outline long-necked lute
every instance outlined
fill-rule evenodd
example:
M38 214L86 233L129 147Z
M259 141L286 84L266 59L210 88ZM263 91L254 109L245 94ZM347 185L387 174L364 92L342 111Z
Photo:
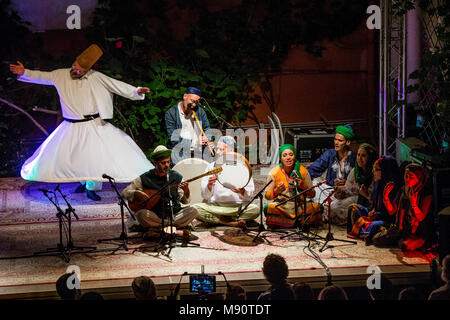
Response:
M149 210L155 206L159 202L161 195L158 190L152 189L147 189L140 192L135 192L134 195L133 201L128 201L128 205L131 210L135 212L142 209L147 209ZM222 171L221 167L215 169L198 176L168 187L171 189L176 188L181 184L185 182L191 182L204 177L211 175L216 174ZM167 191L167 189L164 190Z

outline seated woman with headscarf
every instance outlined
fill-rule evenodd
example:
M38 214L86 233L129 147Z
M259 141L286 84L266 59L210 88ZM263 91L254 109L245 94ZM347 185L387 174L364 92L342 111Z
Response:
M372 168L377 156L375 147L367 143L361 143L358 148L355 166L350 172L343 188L337 187L336 191L334 195L336 199L331 202L331 214L332 222L336 224L347 224L348 206L351 204L356 203L368 207L370 203L370 199L373 188L372 182L373 178Z
M266 190L265 196L267 200L273 200L273 203L266 204L264 207L264 213L266 216L266 224L270 227L289 227L294 225L296 218L304 215L304 207L303 196L297 197L297 215L295 211L296 206L294 200L289 201L278 207L277 204L299 193L312 187L312 180L306 168L300 165L300 162L296 160L296 150L291 144L284 144L279 150L280 164L270 171L267 182L271 181ZM308 203L306 210L305 223L316 225L321 222L323 209L318 203ZM313 198L315 194L314 188L306 192L306 198Z
M393 186L394 192L387 196L393 200L400 187L400 170L395 158L388 156L383 156L374 162L373 169L373 175L374 183L372 197L372 208L359 204L353 204L349 206L348 213L347 230L349 237L356 238L360 237L365 239L367 244L371 244L373 235L378 232L380 228L389 226L392 222L392 218L389 214L383 202L385 186L389 183Z
M390 194L395 187L389 182L385 187L383 200L389 215L395 215L395 224L383 232L381 232L374 237L374 244L378 246L388 246L398 244L402 250L414 250L423 247L431 246L434 240L433 223L433 215L431 214L432 196L431 190L426 187L427 177L427 173L425 168L418 164L412 163L405 167L404 181L404 185L392 202Z

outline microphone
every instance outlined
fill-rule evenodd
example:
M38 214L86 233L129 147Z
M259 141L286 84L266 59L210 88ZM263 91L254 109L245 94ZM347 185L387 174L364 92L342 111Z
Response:
M115 180L115 179L111 177L106 174L103 174L102 177L109 180Z
M188 103L187 107L189 107L187 108L195 111L197 110L199 105L200 105L200 101L198 100L193 103ZM195 107L194 105L195 103Z
M45 194L50 193L55 193L52 191L40 188L37 189Z

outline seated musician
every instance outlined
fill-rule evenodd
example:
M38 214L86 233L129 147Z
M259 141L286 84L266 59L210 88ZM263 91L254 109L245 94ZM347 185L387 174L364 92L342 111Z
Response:
M149 157L155 167L147 172L138 177L128 186L122 191L122 196L129 201L140 199L145 199L148 197L144 190L158 190L166 185L169 179L171 185L179 184L182 180L182 175L175 171L170 169L170 162L171 150L160 144ZM199 238L191 234L189 226L190 222L193 221L197 214L197 209L190 206L182 208L179 200L185 204L190 202L190 194L188 182L183 182L176 188L172 188L170 192L174 212L173 225L177 230L176 235L188 240L195 240ZM164 226L169 226L169 217L171 213L168 203L168 193L162 193L160 199L151 209L143 208L137 211L135 215L138 226L145 229L144 238L155 238L160 236L163 214L166 218L164 220ZM137 229L134 225L132 228Z
M320 178L326 170L326 177L327 183L320 186L313 201L321 203L329 196L332 191L334 186L344 186L346 182L347 177L354 166L356 161L356 154L350 150L350 146L355 136L351 125L349 124L343 126L337 125L334 140L334 148L326 151L307 168L309 174L313 180L313 185L322 182ZM337 200L333 195L331 200Z
M270 171L267 182L272 181L268 186L266 190L265 196L267 200L273 200L273 203L266 204L264 207L264 213L266 216L266 223L268 227L291 227L295 222L296 217L294 200L289 201L278 207L276 205L302 191L312 187L312 181L307 169L300 164L296 159L296 150L291 144L284 144L279 150L280 164ZM322 219L322 207L317 203L307 203L307 210L304 222L312 225L316 225L320 223ZM299 201L297 208L297 217L303 216L304 209L303 202ZM312 198L315 194L315 190L313 189L305 193L307 198ZM303 195L298 197L303 199Z
M198 211L197 220L213 225L221 224L235 227L246 228L246 221L253 220L259 216L259 205L251 204L238 216L239 207L244 206L244 196L248 197L252 195L255 189L253 179L251 179L245 188L240 189L234 188L230 189L217 182L216 175L202 178L201 185L201 192L202 196L206 202L194 204L193 205ZM222 136L217 145L217 155L234 152L236 143L234 138L230 136ZM207 166L206 172L212 170L215 165L215 161Z

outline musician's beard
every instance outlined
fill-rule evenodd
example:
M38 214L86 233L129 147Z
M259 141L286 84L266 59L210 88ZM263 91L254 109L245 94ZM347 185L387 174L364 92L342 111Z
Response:
M157 168L157 175L161 177L165 176L169 173L170 167L168 168Z

